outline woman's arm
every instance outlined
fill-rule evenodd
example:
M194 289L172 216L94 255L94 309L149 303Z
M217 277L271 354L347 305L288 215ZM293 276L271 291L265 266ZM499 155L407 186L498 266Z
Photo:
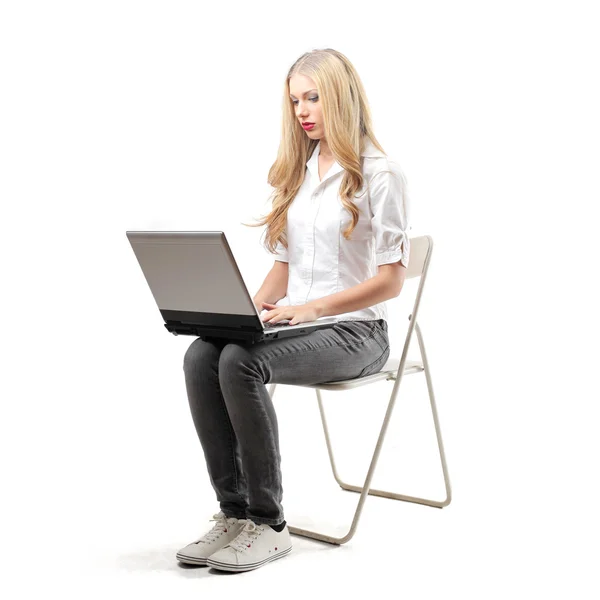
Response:
M255 295L253 299L258 311L261 312L262 308L262 302L274 304L285 296L287 292L288 283L289 267L288 263L276 260L272 268L267 275L261 287Z
M400 294L406 277L406 268L399 261L392 264L379 265L377 275L361 283L336 293L312 301L304 305L312 307L316 310L317 318L336 315L363 309L396 297Z

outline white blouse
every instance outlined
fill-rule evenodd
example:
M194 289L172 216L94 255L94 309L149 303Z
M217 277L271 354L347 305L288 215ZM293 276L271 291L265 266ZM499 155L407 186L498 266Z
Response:
M344 208L339 195L339 187L345 171L336 160L320 181L318 171L319 142L308 161L304 181L288 210L286 226L288 249L278 242L275 259L289 263L288 293L276 305L300 305L346 289L363 282L377 274L377 266L399 261L407 267L409 256L410 204L405 177L399 165L381 153L368 138L362 156L363 187L357 192L354 201L360 212L359 220L349 240L344 239L343 232L351 221L350 213ZM384 302L363 309L336 315L335 321L387 319L387 310ZM370 181L370 191L365 191Z

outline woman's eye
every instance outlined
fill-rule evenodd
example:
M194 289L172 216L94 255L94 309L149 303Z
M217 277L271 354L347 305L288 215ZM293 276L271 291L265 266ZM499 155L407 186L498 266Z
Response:
M318 95L317 97L310 98L308 99L314 101L318 100ZM293 100L293 103L294 105L297 104L298 101L297 100Z

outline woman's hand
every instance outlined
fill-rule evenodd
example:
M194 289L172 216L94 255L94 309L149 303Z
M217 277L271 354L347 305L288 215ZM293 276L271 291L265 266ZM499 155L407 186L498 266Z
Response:
M317 308L309 303L308 304L293 306L279 306L264 302L263 301L262 306L267 312L261 315L262 322L278 323L282 320L290 319L289 325L295 325L299 323L307 322L317 320L319 316Z

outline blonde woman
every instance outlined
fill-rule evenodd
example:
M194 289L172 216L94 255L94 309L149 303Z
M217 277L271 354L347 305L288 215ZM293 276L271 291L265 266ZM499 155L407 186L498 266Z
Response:
M274 188L271 212L255 226L267 225L265 249L275 254L274 265L253 299L264 322L288 321L292 325L334 315L338 319L330 326L304 335L250 344L194 339L184 357L185 382L193 421L205 455L209 477L221 507L209 532L177 553L179 561L229 571L244 571L259 568L290 553L293 544L284 517L277 417L265 383L310 384L362 377L380 371L390 354L385 301L401 294L409 257L409 203L405 178L399 166L387 157L374 136L366 94L355 68L344 55L330 48L306 53L297 60L286 75L284 87L282 137L277 157L269 172L269 184Z

